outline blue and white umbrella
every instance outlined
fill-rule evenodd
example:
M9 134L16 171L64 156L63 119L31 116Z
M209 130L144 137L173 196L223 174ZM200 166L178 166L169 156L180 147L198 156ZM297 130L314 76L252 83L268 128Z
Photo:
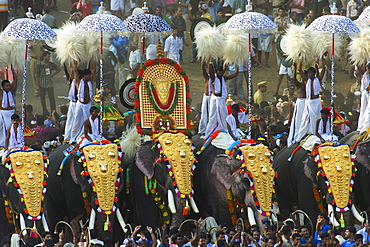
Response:
M277 29L276 24L272 21L265 15L260 13L254 12L247 12L249 11L243 13L237 14L231 17L224 25L221 30L224 34L238 34L242 33L248 36L248 50L249 54L248 77L248 101L251 102L252 96L252 88L251 65L251 34L263 34L274 33ZM251 137L251 124L249 124L248 131L248 139L252 138ZM251 114L251 104L249 104L249 114Z
M332 49L331 56L332 54L331 65L331 103L333 106L334 92L334 65L335 61L334 57L335 53L334 44L334 38L336 33L347 34L355 34L360 32L359 28L356 25L351 19L345 16L335 15L324 15L314 20L306 29L312 31L320 35L319 33L328 34L332 34ZM331 125L331 133L333 133L333 122ZM334 110L332 107L332 116L334 116Z
M265 15L260 13L254 12L245 12L243 13L234 15L226 22L222 29L224 33L235 32L239 32L244 31L244 32L253 34L256 33L260 34L265 33L271 33L275 32L277 28L276 24L272 21Z
M56 34L47 24L39 20L35 19L23 18L19 18L21 19L16 19L9 23L7 27L3 31L2 35L10 37L17 39L22 39L26 40L26 44L25 55L23 78L22 97L22 105L26 105L26 79L27 69L28 47L28 40L45 40L51 38L55 38ZM25 122L25 110L22 106L22 135L24 134ZM21 145L24 146L24 137Z
M79 23L77 27L77 31L85 31L100 32L100 73L100 102L101 116L105 115L104 114L103 99L103 92L102 88L103 84L103 61L102 57L103 51L103 32L126 32L128 31L123 21L119 18L111 14L97 13L98 14L93 14L86 17ZM103 132L103 116L99 119L101 120L100 129L101 136ZM101 10L105 9L101 5Z
M141 33L145 35L145 37L166 37L170 35L172 30L171 26L163 19L160 17L155 15L143 13L144 14L139 14L128 16L124 22L130 32L135 33Z
M77 28L77 30L83 31L104 32L121 32L128 31L127 27L121 19L111 14L93 14L84 18L79 24Z
M358 18L354 21L356 25L360 28L365 28L369 26L370 24L370 6L369 6L365 8Z

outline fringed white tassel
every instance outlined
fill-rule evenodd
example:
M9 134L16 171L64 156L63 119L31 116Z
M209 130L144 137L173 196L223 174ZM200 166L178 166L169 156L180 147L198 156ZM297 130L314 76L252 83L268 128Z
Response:
M200 31L202 32L197 32L195 35L195 42L197 46L197 51L198 51L197 55L198 59L202 59L207 62L208 61L212 59L216 59L217 60L221 58L223 54L223 50L222 48L225 42L225 36L221 34L219 30L215 27L214 27L208 26L210 27L205 27Z
M241 64L245 61L248 60L248 39L247 35L243 34L229 34L231 35L227 35L226 40L224 51L223 60L224 58L224 63L228 65L233 64L231 63Z
M286 32L285 37L289 42L289 46L286 46L287 59L291 59L292 60L297 61L300 59L304 60L311 61L313 60L312 47L312 32L308 30L305 29L305 25L300 25L302 26L290 24Z

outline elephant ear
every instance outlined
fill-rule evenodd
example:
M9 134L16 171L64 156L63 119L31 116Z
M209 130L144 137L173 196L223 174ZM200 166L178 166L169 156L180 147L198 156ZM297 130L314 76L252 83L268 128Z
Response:
M215 159L211 169L211 173L215 175L218 181L219 181L224 185L226 189L231 189L232 181L232 174L231 167L233 167L233 158L225 154L219 154Z
M9 171L5 166L1 165L0 166L0 196L5 199L8 193L8 186L7 188L6 184L8 180L10 175Z
M313 185L317 190L318 188L318 180L316 176L316 175L312 169L309 165L309 162L313 162L314 161L310 161L308 157L307 159L303 160L302 162L304 166L302 167L304 168L303 170L305 175L308 179L312 181Z
M136 163L136 165L139 169L142 172L149 178L147 179L152 179L154 175L154 168L156 159L158 158L159 152L156 151L152 149L154 143L151 140L150 142L146 142L141 145L138 150L135 157Z

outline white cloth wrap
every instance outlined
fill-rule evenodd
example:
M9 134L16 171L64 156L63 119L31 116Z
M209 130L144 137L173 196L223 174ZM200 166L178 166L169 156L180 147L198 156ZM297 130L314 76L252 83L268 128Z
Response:
M296 139L297 135L298 136L300 128L302 122L302 118L305 106L305 103L306 99L304 98L297 98L293 113L292 120L290 128L290 130L287 142L288 146L289 146L299 141L301 141Z

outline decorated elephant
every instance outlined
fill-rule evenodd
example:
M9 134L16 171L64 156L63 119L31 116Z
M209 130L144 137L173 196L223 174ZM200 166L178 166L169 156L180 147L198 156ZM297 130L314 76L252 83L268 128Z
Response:
M123 208L123 200L120 199L124 196L124 175L120 167L120 160L121 152L116 145L108 142L104 143L85 146L81 153L77 150L69 150L69 145L60 146L50 155L49 178L49 189L45 199L45 203L49 221L51 226L54 227L58 221L63 220L69 222L76 218L78 218L90 216L89 228L93 229L96 218L100 238L109 237L116 240L123 236L122 229L126 226L119 209ZM69 155L65 156L65 151L69 151ZM74 229L77 235L79 229Z
M314 223L319 212L326 207L331 221L335 226L339 226L339 222L351 225L354 223L354 217L363 223L363 219L354 205L353 188L355 171L354 156L350 151L350 147L345 144L326 144L322 145L313 155L303 148L297 148L299 144L295 144L280 151L275 158L274 163L274 168L279 174L276 183L276 194L279 207L281 212L287 217L292 209L293 203L298 203L300 207L310 218ZM347 138L348 142L354 138ZM358 174L355 176L362 176Z
M232 155L225 154L225 149L218 148L210 144L197 156L199 164L195 174L196 199L201 198L205 198L204 203L199 205L202 211L207 205L212 207L213 215L217 222L231 225L236 223L234 203L245 209L247 214L250 225L258 225L262 231L263 228L261 219L272 216L272 209L274 189L274 180L276 175L272 167L270 160L271 154L267 147L261 144L253 143L245 143L239 147L237 151ZM197 150L201 149L201 141L196 141Z
M6 222L15 224L16 229L21 231L32 228L37 230L41 233L50 230L47 223L44 211L44 198L46 191L47 179L47 172L48 162L45 155L38 151L26 148L11 151L6 158L5 165L0 165L0 182L1 200L2 206L0 211L4 210L1 214L5 213L5 217L1 216L2 219L0 225L5 226ZM1 228L6 229L5 227Z
M196 160L194 156L192 142L183 133L169 132L154 136L154 140L148 141L142 144L138 149L135 158L135 164L131 169L131 182L134 198L135 209L138 219L138 223L142 225L154 226L160 224L159 211L162 216L162 221L168 224L171 220L171 227L179 226L187 216L192 208L192 212L199 213L194 199L193 180L193 173L196 166Z

